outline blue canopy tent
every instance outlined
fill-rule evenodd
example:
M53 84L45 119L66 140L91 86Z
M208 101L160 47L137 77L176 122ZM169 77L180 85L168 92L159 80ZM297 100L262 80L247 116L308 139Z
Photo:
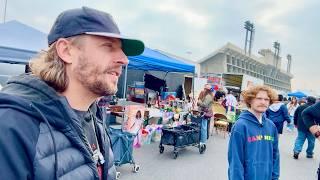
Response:
M27 64L29 59L31 59L36 53L35 51L31 51L22 49L13 48L0 46L0 62L4 63L17 64Z
M132 69L148 71L154 71L171 72L190 73L194 74L195 70L195 66L190 64L188 64L182 61L172 57L170 57L156 50L152 50L152 49L146 47L144 51L141 55L129 57L129 63L127 67L125 68L123 93L123 97L124 99L126 94L127 74L127 69Z
M13 63L28 64L29 59L42 49L47 48L47 36L46 34L20 22L14 20L1 24L0 25L0 62ZM156 71L173 72L185 72L194 73L195 68L194 65L190 65L183 62L179 60L172 58L157 51L145 47L144 53L138 56L129 57L130 62L128 66L129 69L152 70Z
M188 64L182 61L168 56L158 51L147 48L146 47L144 51L141 55L137 56L129 57L129 62L130 60L128 67L129 69L133 69L146 70L144 71L150 70L154 71L173 72L177 72L194 73L195 69L195 66L193 65Z
M33 57L36 53L43 49L47 47L47 36L46 34L27 25L21 23L17 21L13 20L2 24L0 24L0 62L26 64L28 64L29 59ZM190 65L183 62L179 60L172 58L157 51L145 47L144 53L138 56L129 57L130 62L128 66L129 69L152 70L156 71L173 72L185 72L194 73L195 68L194 65Z
M5 23L0 24L0 63L23 64L28 64L29 59L31 59L36 53L42 49L47 47L47 43L46 34L27 25L21 23L17 21L13 20Z
M17 21L13 20L5 23L0 24L0 63L21 64L27 65L30 59L38 52L42 49L47 48L47 36L46 34L27 25L21 23ZM194 65L187 64L182 61L168 56L155 50L145 48L144 53L138 56L129 57L129 61L128 69L134 69L155 71L172 72L179 72L194 73L195 69ZM126 77L125 80L126 83Z
M288 96L293 96L299 98L307 97L308 96L304 93L300 91L296 91L294 92L288 93Z

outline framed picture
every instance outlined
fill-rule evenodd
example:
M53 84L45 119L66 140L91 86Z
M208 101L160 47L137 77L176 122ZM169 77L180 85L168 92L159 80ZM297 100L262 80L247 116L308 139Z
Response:
M124 120L122 126L123 131L128 132L136 135L141 128L143 124L144 118L145 107L142 105L129 105L125 107L125 113Z

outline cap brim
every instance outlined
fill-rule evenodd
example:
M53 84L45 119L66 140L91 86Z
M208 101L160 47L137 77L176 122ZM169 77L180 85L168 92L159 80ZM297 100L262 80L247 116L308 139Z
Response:
M118 34L101 32L87 32L84 34L92 35L108 37L117 38L122 40L122 49L125 55L126 54L128 56L137 56L143 53L145 47L143 42L139 40L126 37Z

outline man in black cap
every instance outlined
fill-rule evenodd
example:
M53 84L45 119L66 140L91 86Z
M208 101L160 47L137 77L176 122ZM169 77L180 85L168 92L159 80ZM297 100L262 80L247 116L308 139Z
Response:
M315 143L315 139L314 137L307 128L304 122L303 121L302 114L303 110L312 105L316 102L316 98L312 97L313 96L308 96L306 100L307 100L307 103L298 107L295 112L294 115L294 125L297 127L298 131L298 135L295 141L294 150L293 148L294 153L293 157L298 160L299 154L302 150L303 145L306 139L307 139L308 143L308 147L306 151L307 155L305 156L308 158L313 158L313 152Z
M144 45L141 41L127 38L121 35L117 26L110 15L104 12L84 7L65 11L58 16L48 36L49 49L38 56L30 62L31 74L14 77L4 86L0 95L0 169L1 179L8 179L12 180L19 179L71 179L80 180L97 179L114 180L116 174L113 162L113 155L108 136L105 130L105 123L100 112L95 103L97 98L115 94L117 90L117 83L123 67L128 64L127 56L133 56L141 54L144 49Z

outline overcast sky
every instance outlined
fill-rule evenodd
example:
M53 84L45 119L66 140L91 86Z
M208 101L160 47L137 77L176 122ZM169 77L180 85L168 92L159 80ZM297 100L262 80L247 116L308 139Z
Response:
M111 13L118 24L122 33L143 40L148 47L161 50L196 61L206 56L229 42L244 48L245 31L243 27L246 20L253 22L256 30L253 48L253 54L258 55L258 50L264 48L273 49L273 42L278 41L281 45L280 55L285 61L287 53L292 55L292 72L294 76L292 83L293 90L297 89L314 90L320 93L320 61L319 57L320 47L320 12L320 0L258 0L254 1L246 0L202 0L197 1L191 0L163 0L159 1L145 0L57 0L53 1L45 0L33 0L29 1L13 0L7 0L7 10L6 17L7 21L14 19L47 33L56 17L62 10L84 6L92 7ZM3 20L5 0L0 0L0 11L1 23Z

